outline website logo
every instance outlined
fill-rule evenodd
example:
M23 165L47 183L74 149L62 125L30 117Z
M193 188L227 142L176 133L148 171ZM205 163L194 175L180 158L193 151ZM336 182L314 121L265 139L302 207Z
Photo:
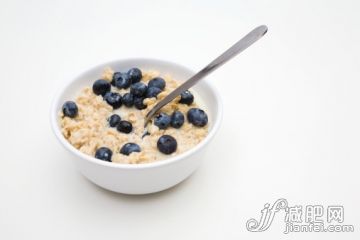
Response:
M247 230L251 232L262 232L267 230L271 225L277 213L281 211L285 211L285 216L284 220L285 228L284 233L287 234L291 232L354 232L354 225L347 225L343 224L344 220L344 207L340 205L333 205L325 207L322 205L308 205L304 206L300 205L289 206L286 199L281 198L277 200L271 205L267 202L261 212L260 220L253 219L249 219L246 224Z

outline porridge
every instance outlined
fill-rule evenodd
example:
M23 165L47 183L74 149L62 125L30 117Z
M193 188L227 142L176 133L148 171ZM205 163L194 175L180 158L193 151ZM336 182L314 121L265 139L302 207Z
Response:
M187 151L199 143L208 134L208 116L197 104L193 94L189 91L184 92L170 103L163 107L148 124L144 130L145 114L180 84L169 75L161 76L157 71L147 71L133 68L126 72L115 72L109 68L105 68L100 79L94 82L92 86L81 89L75 100L65 102L59 114L61 130L63 135L69 143L82 152L101 160L113 162L134 164L155 162Z

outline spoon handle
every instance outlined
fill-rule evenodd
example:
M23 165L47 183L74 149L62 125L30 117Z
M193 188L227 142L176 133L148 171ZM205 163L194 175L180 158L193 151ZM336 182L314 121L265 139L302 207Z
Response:
M214 60L210 63L204 68L182 84L154 106L146 115L145 124L146 125L149 119L164 106L178 96L184 91L187 90L193 86L204 77L209 74L241 52L257 41L259 39L266 33L268 29L266 25L261 25L254 29Z

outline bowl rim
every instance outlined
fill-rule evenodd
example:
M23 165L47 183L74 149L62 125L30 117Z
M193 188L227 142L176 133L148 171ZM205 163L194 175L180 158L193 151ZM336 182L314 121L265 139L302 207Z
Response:
M62 134L58 122L58 111L57 106L59 105L60 97L68 86L81 76L94 69L115 64L119 62L136 61L141 61L156 62L164 64L169 64L178 67L195 74L194 71L182 65L171 61L152 58L126 58L122 59L117 59L93 66L82 72L62 85L57 91L53 99L50 110L50 119L53 132L59 142L70 152L74 154L78 157L96 164L106 167L137 170L160 167L178 162L197 152L210 142L218 130L222 121L223 113L223 105L222 100L218 91L206 78L202 80L214 94L218 107L217 111L213 118L214 120L212 128L204 139L194 147L178 155L167 158L162 160L149 163L130 164L126 163L117 163L97 160L96 158L81 152L69 143Z

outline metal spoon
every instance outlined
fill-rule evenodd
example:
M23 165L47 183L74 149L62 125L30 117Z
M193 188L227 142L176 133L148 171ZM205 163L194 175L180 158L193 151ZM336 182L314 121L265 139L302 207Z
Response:
M204 68L182 84L154 106L147 114L145 118L145 127L150 119L164 106L170 102L184 91L187 90L193 86L200 80L212 72L232 58L247 48L254 43L264 35L265 35L268 30L267 26L261 25L254 29L236 43L222 54L210 63Z

